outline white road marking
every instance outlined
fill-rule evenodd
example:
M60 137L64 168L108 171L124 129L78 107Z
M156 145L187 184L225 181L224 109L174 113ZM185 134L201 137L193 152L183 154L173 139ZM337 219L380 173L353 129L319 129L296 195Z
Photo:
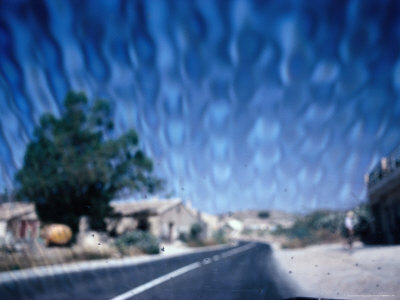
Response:
M203 264L208 264L212 262L210 258L207 258L203 259Z
M168 280L174 277L176 277L192 270L200 267L202 263L196 262L178 269L174 271L164 275L146 283L126 292L111 299L112 300L124 300L132 297L133 296L143 292Z
M233 249L225 252L220 255L224 258L237 254L241 252L246 251L255 246L253 245L255 244L246 244L246 245L236 248Z
M112 300L125 300L154 287L160 284L173 278L181 275L192 270L199 268L202 264L208 264L212 262L211 258L206 258L201 261L190 264L157 278L139 286L130 290L111 299ZM236 248L230 250L222 253L221 255L214 255L213 260L217 262L220 258L224 258L246 251L255 246L255 244L246 244L246 245Z
M214 255L213 258L214 261L218 261L220 258L220 256L218 255Z

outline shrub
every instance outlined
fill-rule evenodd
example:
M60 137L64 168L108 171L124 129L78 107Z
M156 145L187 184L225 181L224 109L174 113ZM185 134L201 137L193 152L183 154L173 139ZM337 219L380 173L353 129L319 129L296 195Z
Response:
M340 230L344 219L344 215L342 212L316 211L298 219L290 228L277 228L274 233L276 235L286 235L290 240L285 246L289 248L309 245L324 242L330 242L338 239Z
M192 225L190 231L190 236L191 240L200 240L201 234L203 230L202 224L196 223Z
M266 231L264 230L257 230L256 233L257 231L257 236L260 237L262 237L266 235Z
M120 251L124 252L124 248L131 246L134 246L139 249L145 253L150 254L159 254L160 250L159 240L149 232L140 230L136 230L134 231L128 232L116 239L115 244Z
M269 218L270 214L269 211L261 211L258 213L258 217L261 218Z
M218 229L213 235L213 239L219 244L223 244L227 242L227 240L224 230L220 229Z
M187 233L183 232L180 232L178 236L178 239L183 242L187 243L189 241L189 237Z
M246 235L251 235L253 231L249 228L247 227L246 227L242 230L242 234L248 236Z
M293 247L303 246L323 242L328 242L337 240L341 236L347 239L348 233L344 225L346 212L315 211L299 219L289 228L277 228L273 233L276 235L286 235L290 240L285 246L290 248ZM365 204L361 204L354 209L354 236L360 238L361 241L365 243L373 243L372 227L373 219L369 207Z

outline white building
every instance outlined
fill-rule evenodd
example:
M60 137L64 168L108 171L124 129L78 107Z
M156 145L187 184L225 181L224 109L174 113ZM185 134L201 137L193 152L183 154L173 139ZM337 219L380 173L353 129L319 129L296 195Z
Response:
M110 203L114 210L114 216L108 220L108 230L118 235L131 230L140 229L147 229L154 235L163 240L172 242L178 238L180 233L189 234L192 225L198 223L202 225L204 229L203 236L207 237L211 236L211 232L215 227L212 222L210 223L208 219L213 219L208 215L203 218L201 213L193 209L189 204L185 203L179 198L165 200L154 198L150 200L140 201L117 201Z

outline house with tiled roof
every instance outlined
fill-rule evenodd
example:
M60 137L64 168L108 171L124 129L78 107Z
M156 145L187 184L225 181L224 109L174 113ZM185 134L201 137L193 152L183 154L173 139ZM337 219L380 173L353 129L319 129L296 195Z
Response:
M165 241L173 241L177 239L181 233L186 234L190 233L191 225L202 222L200 213L191 208L189 204L184 202L180 198L168 199L153 198L148 200L136 201L130 199L126 199L122 201L113 201L111 205L114 211L112 217L108 219L108 231L115 235L119 235L128 231L138 229L148 230L154 235Z

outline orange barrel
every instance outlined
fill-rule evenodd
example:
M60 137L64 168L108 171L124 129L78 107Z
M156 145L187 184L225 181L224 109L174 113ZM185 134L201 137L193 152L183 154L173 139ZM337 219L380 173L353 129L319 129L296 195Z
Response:
M72 237L72 231L69 226L62 224L53 224L46 227L46 243L49 244L60 245L60 246L68 244Z

